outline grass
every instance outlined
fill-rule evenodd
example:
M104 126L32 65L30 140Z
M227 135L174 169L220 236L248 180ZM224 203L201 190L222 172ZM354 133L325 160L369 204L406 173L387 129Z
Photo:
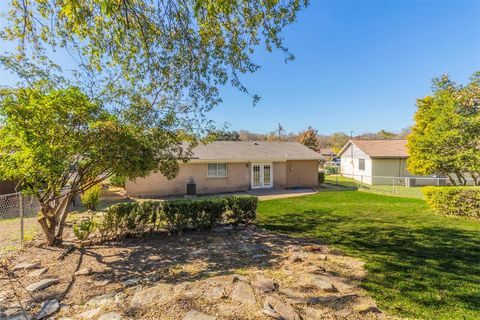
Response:
M333 185L337 184L343 186L357 189L360 191L395 196L412 198L423 199L423 195L420 187L407 187L399 185L394 186L392 185L375 185L361 184L361 182L357 181L352 178L345 177L338 175L326 175L325 179L325 183Z
M429 211L424 201L415 199L392 197L357 191L344 191L340 192L325 192L310 196L262 201L258 210L258 222L260 226L295 236L304 236L316 238L366 262L367 276L362 283L362 287L372 295L381 309L392 315L421 319L480 319L480 223L462 218L454 218L435 215Z

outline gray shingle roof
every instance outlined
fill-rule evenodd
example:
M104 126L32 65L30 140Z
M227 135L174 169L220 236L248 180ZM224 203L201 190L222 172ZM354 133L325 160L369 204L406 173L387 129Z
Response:
M257 142L249 141L218 141L207 144L201 144L193 149L193 153L192 160L203 160L207 161L212 160L239 161L280 160L314 160L323 158L320 154L297 142L279 142L261 141Z

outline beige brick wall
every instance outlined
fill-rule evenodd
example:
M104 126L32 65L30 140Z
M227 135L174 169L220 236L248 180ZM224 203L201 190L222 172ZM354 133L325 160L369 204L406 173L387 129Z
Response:
M286 188L299 187L318 187L318 160L293 160L286 162Z
M207 178L207 163L188 163L180 165L180 171L178 176L172 180L169 180L160 173L156 173L144 178L140 178L126 182L126 190L128 195L135 196L155 196L182 195L186 194L186 185L192 176L197 185L197 193L202 194L228 192L245 191L251 189L251 163L241 163L227 163L227 177L223 178ZM316 186L318 177L316 173L318 169L318 163L315 159L314 161L299 161L277 162L273 162L273 182L274 188L283 189L287 187L304 186ZM289 171L290 166L294 167L294 171Z

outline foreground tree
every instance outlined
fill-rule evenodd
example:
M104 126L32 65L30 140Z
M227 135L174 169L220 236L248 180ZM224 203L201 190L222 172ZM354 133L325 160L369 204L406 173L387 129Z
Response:
M22 191L33 195L39 200L41 208L38 220L46 236L48 245L60 243L68 211L68 207L75 195L84 192L114 174L132 178L143 176L152 171L158 170L168 177L174 177L178 170L178 160L185 160L189 153L181 148L181 136L175 134L174 121L164 122L162 127L134 126L110 113L101 105L92 102L78 88L52 89L37 83L33 88L6 89L0 90L0 177L17 181Z
M308 127L308 129L300 133L298 137L298 141L304 145L315 151L319 151L320 150L318 136L318 131L312 127Z
M480 73L476 73L471 78L471 82L464 86L457 85L446 76L434 80L434 90L433 95L417 100L418 109L415 115L415 124L408 138L408 145L410 156L408 163L408 168L411 173L422 175L438 174L448 176L452 184L459 184L466 185L467 177L471 177L476 185L480 185Z
M294 58L284 46L280 34L285 26L295 21L297 13L306 3L298 0L254 2L246 0L233 1L173 0L64 0L12 0L0 33L2 40L13 43L15 50L0 56L0 63L21 78L23 89L2 91L1 111L3 118L1 176L19 178L24 188L35 194L42 202L43 226L50 244L61 240L66 202L70 197L113 173L133 178L159 169L171 178L176 174L178 160L184 159L178 143L186 137L204 136L213 128L204 114L220 102L219 87L229 83L243 92L249 92L241 83L240 75L255 72L259 66L252 61L251 55L262 43L267 51L278 49L284 52L287 61ZM72 189L59 204L60 189L65 186ZM38 87L38 81L50 83L48 89ZM62 67L74 70L70 75L62 71ZM77 108L84 110L76 118ZM62 65L65 56L71 61ZM254 104L260 98L252 95Z

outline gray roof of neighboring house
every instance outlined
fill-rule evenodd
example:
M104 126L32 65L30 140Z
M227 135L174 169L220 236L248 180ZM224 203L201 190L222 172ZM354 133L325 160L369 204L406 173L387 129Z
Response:
M208 144L200 144L193 149L193 153L192 160L201 160L210 161L214 160L237 161L281 160L315 160L323 158L320 154L297 142L246 141L216 141Z
M393 139L371 140L367 139L363 140L359 139L353 139L348 142L342 149L339 153L339 155L343 154L347 150L348 146L352 143L372 158L409 158L409 153L406 145L408 140Z

